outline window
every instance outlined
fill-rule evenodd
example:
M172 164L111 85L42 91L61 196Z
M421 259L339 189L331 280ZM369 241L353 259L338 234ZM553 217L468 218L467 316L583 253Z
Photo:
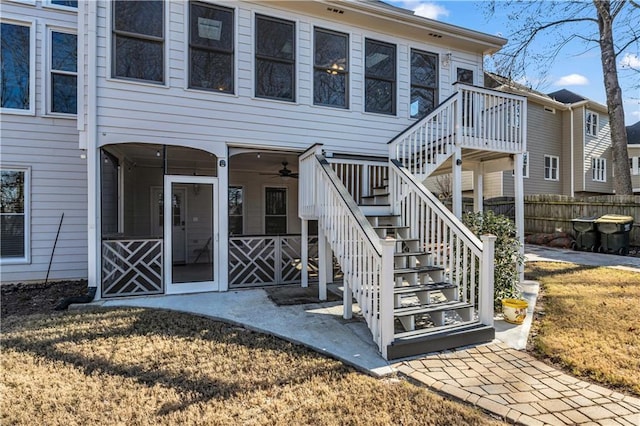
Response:
M520 128L521 118L521 114L520 105L511 104L506 107L507 109L507 122L508 126L516 128Z
M78 1L76 0L49 0L49 4L53 6L59 6L64 8L68 8L77 9L78 5Z
M232 9L194 2L190 2L190 11L189 59L190 63L189 87L194 88L234 94L234 13Z
M473 70L466 69L462 68L457 68L456 71L456 81L461 83L473 85L474 81L473 74Z
M229 234L232 235L243 235L243 188L240 186L229 186L228 194Z
M0 197L0 259L3 263L12 262L22 263L28 261L29 227L28 220L29 198L29 174L27 169L17 169L0 169L0 186L1 190Z
M396 45L366 39L365 44L365 112L371 112L395 115L396 102L395 98L396 94Z
M265 232L267 235L286 234L287 230L287 188L281 188L267 187L265 190Z
M529 161L528 156L529 158L529 152L525 152L523 155L523 178L529 178ZM514 175L513 171L512 173L512 177Z
M335 107L348 108L348 96L347 92L348 84L348 46L349 42L348 35L327 30L315 28L314 33L315 46L314 55L314 104Z
M411 49L411 87L410 110L411 118L421 118L425 116L435 109L437 98L438 78L437 73L438 57L434 54Z
M51 50L49 90L50 90L49 103L49 112L54 113L77 114L77 36L73 34L55 31L51 31Z
M592 136L596 136L598 132L598 114L588 111L587 110L586 117L586 134Z
M559 165L559 157L546 155L544 157L544 180L552 180L556 181L559 180L559 171L558 173Z
M256 16L256 56L255 60L256 84L255 95L256 97L295 101L295 24L289 21L263 16Z
M599 182L606 182L606 158L592 158L592 180Z
M640 157L631 157L629 158L630 166L630 171L632 175L639 175L640 173Z
M164 83L164 1L135 1L115 0L113 4L113 57L112 72L114 77L160 83Z
M32 28L28 25L1 22L1 59L2 63L1 80L1 107L5 109L18 110L33 112L34 94L33 86L34 78L34 52Z

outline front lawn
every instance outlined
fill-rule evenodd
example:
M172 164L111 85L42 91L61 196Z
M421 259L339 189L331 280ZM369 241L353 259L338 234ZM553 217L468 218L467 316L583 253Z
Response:
M530 341L537 355L560 365L573 375L590 379L611 388L617 388L640 396L640 274L611 268L583 266L565 263L540 263L527 263L527 278L540 281L543 295L541 299L542 314L534 324L534 333Z
M479 411L448 400L397 378L375 379L300 346L238 327L186 314L139 309L122 309L30 316L11 316L3 318L0 393L0 424L95 425L101 424L144 425L158 424L255 425L352 424L375 425L403 424L408 425L481 425L498 424Z

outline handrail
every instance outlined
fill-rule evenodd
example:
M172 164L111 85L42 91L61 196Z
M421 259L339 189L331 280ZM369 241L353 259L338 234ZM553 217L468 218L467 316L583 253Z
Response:
M454 229L456 233L462 236L466 243L470 245L477 256L481 255L483 248L481 240L474 234L436 197L423 186L401 163L396 160L390 160L390 164L403 178L406 183L411 184L413 189L423 197L429 200L432 209L437 210L439 214L447 224Z
M316 157L322 169L344 203L346 208L350 211L360 229L366 237L372 247L378 255L382 256L382 248L377 234L360 209L351 195L341 182L338 177L332 169L328 161L323 157L317 155Z

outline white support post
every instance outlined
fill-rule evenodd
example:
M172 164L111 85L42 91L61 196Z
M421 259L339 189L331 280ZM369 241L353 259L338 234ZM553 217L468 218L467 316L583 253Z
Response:
M481 269L478 313L480 322L485 325L493 326L494 316L494 256L496 236L492 235L482 235L481 239L483 243L483 249L481 262Z
M457 145L454 149L452 160L452 212L458 219L462 218L462 167L461 148Z
M483 178L484 176L482 163L475 168L473 172L474 182L474 212L483 212L483 197L484 199L483 190Z
M325 265L326 269L326 282L331 285L334 281L333 258L333 252L330 245L327 240L325 247L325 257L326 261Z
M524 210L524 192L523 169L523 154L521 153L515 155L514 164L514 185L515 207L515 221L517 237L520 243L520 253L524 256L524 235L525 231ZM519 277L519 282L524 282L524 265L519 265L518 269Z
M380 326L379 324L380 336L380 350L384 359L388 359L387 352L387 348L394 340L394 277L393 273L394 267L394 252L396 243L395 239L388 238L381 241L382 248L381 269L379 299L380 312L379 316Z
M318 228L318 268L319 290L319 300L323 301L327 299L327 268L326 264L328 260L326 256L326 250L327 242L325 234L321 225Z
M302 218L301 223L301 287L308 288L308 220Z
M353 303L353 293L351 285L350 286L346 278L343 282L343 319L351 319L353 311L352 307Z

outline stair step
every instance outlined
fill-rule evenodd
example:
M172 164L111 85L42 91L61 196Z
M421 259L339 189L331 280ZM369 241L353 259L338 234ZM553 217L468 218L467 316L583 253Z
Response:
M419 256L425 256L431 254L428 252L396 252L395 254L394 252L394 257L400 257Z
M362 195L361 199L374 199L378 197L383 197L388 196L391 194L387 192L388 193L383 193L371 195L363 196Z
M435 283L415 285L396 287L394 289L394 294L407 294L426 291L433 291L454 288L458 287L453 283L441 282L439 283Z
M405 337L396 338L392 344L387 347L387 359L391 360L401 358L428 353L441 351L476 344L491 342L495 337L495 329L490 326L475 322L467 325L456 323L456 327L449 328L431 332L423 329L421 333L413 332L406 332L412 334Z
M472 321L468 321L445 325L419 329L415 330L396 333L394 335L396 341L407 340L414 337L419 336L425 336L431 334L435 334L440 333L444 331L450 330L454 330L460 328L466 327L470 325L478 324L477 319Z
M397 317L425 314L450 310L457 310L461 309L472 308L474 305L467 302L454 301L452 302L446 302L437 304L427 305L422 305L399 308L394 309L394 316Z
M376 230L380 229L381 230L385 229L383 230L404 229L409 229L409 227L408 226L400 225L379 225L372 227Z
M438 271L443 271L445 268L434 266L426 265L424 266L410 267L394 269L394 275L400 275L412 273L424 273Z

